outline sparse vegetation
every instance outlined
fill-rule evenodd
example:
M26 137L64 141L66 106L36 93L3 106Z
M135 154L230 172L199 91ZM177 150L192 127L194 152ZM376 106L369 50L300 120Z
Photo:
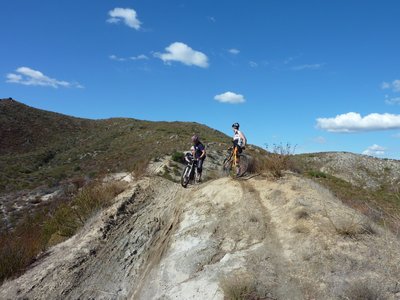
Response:
M252 165L250 167L250 172L258 172L262 173L265 172L269 172L275 178L279 178L283 176L283 171L293 170L294 166L292 162L292 157L295 151L295 147L291 146L289 143L285 145L281 144L274 144L270 150L267 145L266 147L269 152L267 155L259 153L253 153L256 151L250 152L253 157Z
M306 219L309 218L309 213L304 209L300 209L295 212L295 218L298 220L302 219Z
M0 167L0 194L25 189L31 189L46 183L51 186L56 185L61 181L83 174L91 174L93 178L101 174L112 172L134 172L140 176L150 160L156 157L162 157L179 149L186 149L190 143L190 138L194 132L199 135L204 143L215 142L215 147L225 148L217 145L230 140L225 134L197 123L179 122L154 122L123 118L118 118L103 120L95 120L81 119L31 108L15 101L1 100L0 105Z
M377 180L382 183L376 188L369 188L355 184L328 173L319 171L323 164L318 156L323 154L313 154L311 157L309 154L297 155L292 157L295 168L300 173L312 179L328 189L346 204L362 213L374 222L389 228L393 232L397 235L400 235L400 203L399 182L389 183L389 179L383 176L379 176L376 172L368 171L367 173L371 180ZM358 168L365 173L365 166L360 162L358 162ZM389 168L385 168L384 173L390 172ZM358 174L356 169L352 173Z
M327 178L327 174L321 171L315 170L311 170L307 172L310 177L319 178Z
M63 203L54 207L54 209L47 208L42 211L36 213L34 217L27 216L14 230L0 234L0 282L7 278L20 274L26 267L32 263L43 250L75 234L78 229L83 226L88 219L96 212L100 209L110 205L110 201L127 187L123 183L97 184L93 183L81 190L71 202Z
M172 160L179 163L183 163L184 161L184 153L179 151L177 151L175 150L172 154L171 156Z
M345 292L345 293L341 298L341 299L356 300L377 300L382 299L380 289L374 282L371 278L368 282L367 280L354 282Z
M357 220L357 218L355 215L349 216L342 216L342 219L334 221L332 217L325 211L325 215L337 233L340 235L354 238L362 234L375 234L376 232L371 222L365 219L361 220Z
M227 277L222 279L220 285L224 293L224 299L229 300L259 300L263 299L257 294L256 287L253 280L251 280L248 276L241 274L233 275L231 277Z

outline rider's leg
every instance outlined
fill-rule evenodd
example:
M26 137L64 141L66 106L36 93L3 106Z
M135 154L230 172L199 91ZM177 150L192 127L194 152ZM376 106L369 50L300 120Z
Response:
M197 169L198 177L197 179L200 183L202 175L202 170L204 159L200 159L197 163Z
M242 153L242 150L240 146L236 144L237 151L236 160L236 176L240 176L241 172L240 167L240 158L238 154Z

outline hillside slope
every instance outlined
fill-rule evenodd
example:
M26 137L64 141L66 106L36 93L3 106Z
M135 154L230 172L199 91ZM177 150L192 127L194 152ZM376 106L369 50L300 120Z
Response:
M92 180L111 173L126 172L141 175L151 160L156 160L172 154L176 151L185 151L191 147L191 136L195 133L199 135L204 143L216 150L226 149L230 138L218 131L197 123L181 122L154 122L123 118L116 118L104 120L91 120L77 118L33 108L11 99L1 99L0 105L0 232L13 227L27 215L33 216L36 212L45 210L54 202L67 202L75 191Z
M372 223L359 213L345 206L324 188L308 180L290 174L277 181L271 181L261 177L240 181L223 178L186 189L159 177L148 177L132 184L130 188L117 198L114 205L98 215L76 236L50 250L47 255L21 277L4 283L0 288L0 299L26 298L37 299L223 299L244 291L252 299L372 299L398 299L400 295L400 242L389 232Z
M199 135L204 143L214 143L218 144L229 142L229 138L224 134L218 131L197 123L181 122L154 122L123 118L118 118L103 120L95 120L81 119L41 110L30 107L14 100L2 99L0 103L0 170L0 195L5 193L45 186L51 187L75 177L94 177L111 172L132 171L140 172L147 164L149 160L169 154L176 150L187 150L190 146L190 137L195 133Z

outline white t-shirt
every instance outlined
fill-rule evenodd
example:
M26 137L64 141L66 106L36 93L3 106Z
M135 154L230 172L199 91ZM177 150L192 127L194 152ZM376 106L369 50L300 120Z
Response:
M237 144L241 147L243 147L245 145L246 141L246 139L243 133L238 130L235 130L235 132L233 138L234 141L237 141ZM243 135L244 139L242 137Z

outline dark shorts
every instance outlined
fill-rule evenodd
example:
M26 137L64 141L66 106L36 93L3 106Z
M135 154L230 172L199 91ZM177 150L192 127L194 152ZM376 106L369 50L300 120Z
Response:
M238 151L239 154L242 153L243 150L242 147L239 146L237 142L238 141L234 141L234 147L236 147Z

